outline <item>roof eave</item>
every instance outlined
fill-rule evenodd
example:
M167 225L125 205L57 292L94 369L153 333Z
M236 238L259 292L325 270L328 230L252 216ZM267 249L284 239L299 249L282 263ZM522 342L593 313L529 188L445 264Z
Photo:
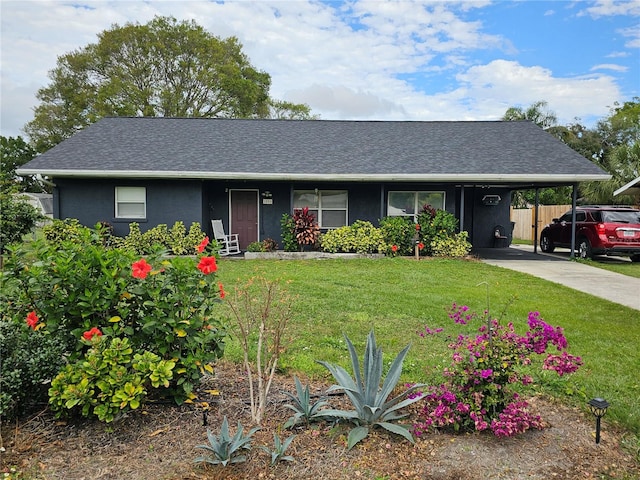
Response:
M439 182L513 182L542 183L549 182L568 183L607 180L612 176L607 174L483 174L461 173L433 174L426 173L414 174L393 173L385 174L361 174L357 173L341 174L328 173L324 174L302 173L217 172L179 171L147 171L125 170L61 170L17 169L17 175L34 175L38 174L56 178L110 178L123 179L127 178L162 179L250 180L293 181L338 181L361 182L414 182L418 181Z

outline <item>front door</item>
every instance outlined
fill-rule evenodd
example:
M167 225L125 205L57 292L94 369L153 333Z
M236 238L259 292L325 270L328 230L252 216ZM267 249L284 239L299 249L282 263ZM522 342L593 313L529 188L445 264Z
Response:
M249 244L258 240L258 191L254 190L231 190L231 222L230 227L232 232L238 234L239 244L241 250L246 250Z

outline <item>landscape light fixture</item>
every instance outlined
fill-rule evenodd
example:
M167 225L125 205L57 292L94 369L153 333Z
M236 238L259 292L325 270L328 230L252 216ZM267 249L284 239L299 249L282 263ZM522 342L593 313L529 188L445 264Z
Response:
M609 403L605 400L601 398L592 398L588 403L591 412L596 418L596 444L600 444L601 418L605 416L608 406L609 408Z

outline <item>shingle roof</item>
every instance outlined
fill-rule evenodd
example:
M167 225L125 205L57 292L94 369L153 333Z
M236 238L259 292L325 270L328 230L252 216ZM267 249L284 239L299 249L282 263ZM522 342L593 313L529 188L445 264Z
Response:
M606 172L530 122L430 122L254 120L226 119L117 117L102 119L28 163L19 172L23 174L39 173L50 176L115 177L135 176L171 178L238 178L380 180L471 180L480 178L488 180L531 179L541 178L567 182L608 178Z

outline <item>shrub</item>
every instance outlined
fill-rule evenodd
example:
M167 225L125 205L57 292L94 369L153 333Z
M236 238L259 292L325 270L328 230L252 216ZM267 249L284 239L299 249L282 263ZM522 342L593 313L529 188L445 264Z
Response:
M415 237L416 232L414 223L410 217L396 216L388 216L380 220L380 228L382 232L382 236L390 251L391 246L395 245L397 249L394 253L400 255L411 255L414 253Z
M5 189L4 186L0 190L0 254L4 253L8 245L14 243L21 241L22 237L34 229L38 220L42 218L39 212L26 200L15 195L13 189Z
M431 251L433 256L444 257L465 257L471 250L472 246L468 241L468 234L465 230L456 234L444 238L440 237L436 237L431 243Z
M247 283L234 289L234 293L226 297L235 325L243 353L243 362L249 386L251 417L258 425L262 420L267 404L267 399L280 356L284 350L286 344L284 336L291 314L293 299L286 290L282 289L278 281L272 281L261 278L251 278Z
M83 243L86 239L86 235L89 229L81 224L77 219L68 218L63 220L55 219L49 224L43 227L43 235L50 244L55 245L60 244L65 241L74 241L78 243Z
M91 347L82 358L66 366L53 380L49 391L50 403L52 410L59 413L68 410L79 409L83 416L95 415L100 421L111 422L119 415L140 406L147 394L149 387L168 387L173 374L175 362L168 360L161 360L159 356L148 351L133 354L133 348L128 338L102 338L99 329L88 331L86 337L94 335L92 339L84 341L91 343Z
M443 210L437 210L429 205L424 205L421 211L418 215L419 233L419 241L425 246L424 251L424 255L432 255L432 245L435 240L440 239L446 239L454 235L458 227L458 221L453 214Z
M64 363L65 344L61 342L56 338L39 331L32 332L23 318L16 320L6 318L0 321L0 417L9 418L31 412L34 407L47 403L47 382L55 376Z
M247 251L250 252L263 252L263 246L262 242L255 241L257 242L251 242L247 247Z
M176 221L170 231L166 224L160 224L142 233L138 224L134 222L129 225L130 231L129 233L120 244L124 248L131 249L139 255L148 255L160 251L165 251L175 255L191 255L195 253L197 245L206 237L198 222L192 222L188 234L184 222Z
M315 215L309 211L308 206L301 209L295 209L293 217L295 238L298 245L298 249L302 251L304 247L315 247L319 239L320 231L315 219Z
M324 234L321 239L321 244L324 251L332 253L343 252L347 253L352 252L365 254L372 253L383 253L387 248L381 230L375 227L369 222L358 220L350 226L346 226L331 230Z
M262 247L264 252L272 252L277 250L278 249L278 245L276 241L270 238L267 238L262 241Z
M205 252L207 245L205 240L195 249L202 252L196 257L150 258L149 263L129 250L106 248L98 239L100 234L87 228L78 233L78 239L62 241L56 246L43 239L33 242L28 253L22 246L12 250L3 273L3 283L8 287L0 292L0 312L4 318L26 318L28 313L50 337L63 344L70 364L82 359L89 346L82 339L84 333L97 328L108 337L127 339L136 352L149 351L164 360L175 361L176 368L168 393L179 403L188 398L203 372L213 370L208 364L222 355L227 325L217 318L222 287L215 280L216 260Z
M295 230L295 223L293 218L291 215L284 213L281 219L281 234L283 243L283 247L286 252L294 252L298 250L298 244L296 239Z
M541 319L538 312L530 312L528 320L529 329L524 336L516 334L512 322L505 326L487 316L478 329L478 335L459 335L456 341L448 345L454 351L451 367L445 370L446 382L431 389L425 397L425 405L420 413L420 420L414 424L414 431L418 436L431 429L448 428L455 430L491 430L496 436L511 436L532 428L541 428L542 423L539 417L529 413L528 406L511 387L517 384L527 385L532 383L532 377L524 373L523 367L530 365L532 354L544 355L550 346L555 346L560 355L547 353L542 369L554 370L560 375L571 373L581 365L582 360L567 353L567 342L562 329L548 324ZM478 318L477 314L468 312L468 307L454 304L449 312L449 316L456 324L465 324ZM426 327L421 336L438 334L443 329L433 330Z

